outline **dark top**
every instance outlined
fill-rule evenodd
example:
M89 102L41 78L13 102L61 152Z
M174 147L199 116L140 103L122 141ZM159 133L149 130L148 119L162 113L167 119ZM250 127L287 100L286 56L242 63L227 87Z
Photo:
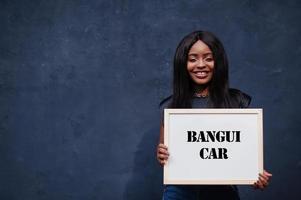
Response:
M187 186L193 188L192 192L193 191L195 191L197 197L204 199L214 200L217 199L228 199L235 200L240 199L237 187L233 185L190 185L192 186ZM249 107L251 101L251 97L248 95L238 90L234 89L230 89L229 92L230 92L231 100L234 106L233 108L245 108ZM192 108L208 108L208 105L209 97L193 97L192 102ZM164 118L163 112L165 108L168 108L172 98L171 99L171 96L162 101L160 104L161 116L162 124L163 122L163 116Z
M251 97L245 93L239 90L231 88L230 90L229 88L230 99L232 107L230 108L248 108L250 104L251 100ZM192 102L192 108L208 108L209 104L209 97L193 97ZM165 108L168 108L171 102L172 98L172 96L170 96L161 101L160 105L161 117L162 122L164 121L163 119L164 115L163 112Z
M207 108L209 97L193 97L192 102L192 108ZM164 121L164 109L169 107L169 105L171 102L171 97L170 97L164 101L164 102L160 104L161 120L162 124Z

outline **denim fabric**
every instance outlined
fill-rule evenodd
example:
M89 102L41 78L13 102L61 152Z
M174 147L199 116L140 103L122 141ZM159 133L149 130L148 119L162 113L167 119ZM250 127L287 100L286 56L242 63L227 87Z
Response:
M163 200L197 200L198 198L198 189L196 186L186 185L167 185L164 187Z
M163 200L224 200L222 199L231 200L240 200L239 196L238 191L236 186L226 185L165 185L163 195Z

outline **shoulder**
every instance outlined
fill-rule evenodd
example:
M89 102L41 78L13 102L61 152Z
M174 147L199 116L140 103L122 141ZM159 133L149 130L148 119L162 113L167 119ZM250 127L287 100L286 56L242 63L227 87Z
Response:
M237 105L237 107L241 108L245 108L249 107L251 100L252 99L251 96L237 89L231 88L229 89L229 93L231 101Z
M172 95L171 95L167 97L162 100L159 105L159 108L164 109L164 108L168 108L170 105L172 99Z

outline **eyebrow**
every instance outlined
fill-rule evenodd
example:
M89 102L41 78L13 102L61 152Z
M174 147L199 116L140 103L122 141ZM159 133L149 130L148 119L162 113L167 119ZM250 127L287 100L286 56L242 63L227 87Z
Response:
M198 56L198 54L196 53L190 53L192 54L188 54L188 56ZM203 56L214 55L212 53L208 52L209 53L204 53Z

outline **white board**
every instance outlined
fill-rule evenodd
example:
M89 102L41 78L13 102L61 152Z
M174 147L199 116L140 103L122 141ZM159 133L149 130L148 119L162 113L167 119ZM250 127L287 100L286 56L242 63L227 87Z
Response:
M167 147L170 155L168 160L164 167L164 184L252 184L258 180L259 173L263 173L263 162L262 109L164 109L164 143ZM211 135L221 136L228 135L224 132L216 133L219 131L234 131L229 133L229 141L223 141L223 137L217 137L213 140L201 140L204 135L208 137L207 131L211 131ZM212 151L213 148L217 153L220 148L227 152L216 159L207 150ZM189 135L188 131L195 131L193 139L199 138L198 142L192 142L192 133ZM207 155L211 155L210 159L205 159ZM201 155L200 154L200 149L204 149ZM202 130L204 134L200 134ZM234 136L237 136L235 141Z

